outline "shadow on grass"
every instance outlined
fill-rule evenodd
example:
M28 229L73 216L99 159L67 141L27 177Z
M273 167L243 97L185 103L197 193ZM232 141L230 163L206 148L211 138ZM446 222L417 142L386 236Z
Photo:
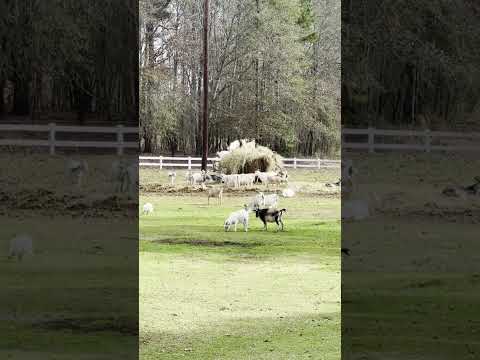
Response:
M138 323L136 319L128 318L116 318L112 317L103 319L93 318L69 318L43 321L35 323L34 326L42 329L59 331L57 330L66 330L84 333L99 332L115 332L128 335L138 335Z

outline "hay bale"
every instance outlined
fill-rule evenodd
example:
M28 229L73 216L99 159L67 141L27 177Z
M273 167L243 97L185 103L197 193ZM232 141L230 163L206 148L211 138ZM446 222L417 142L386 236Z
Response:
M231 151L222 157L219 166L220 170L226 174L232 174L253 173L257 170L262 171L278 171L284 169L282 157L266 147L258 145L254 147L248 146L242 146Z

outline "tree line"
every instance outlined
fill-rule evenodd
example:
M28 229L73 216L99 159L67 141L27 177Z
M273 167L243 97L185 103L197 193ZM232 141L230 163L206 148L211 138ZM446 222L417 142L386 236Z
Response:
M225 148L229 142L239 138L250 138L282 154L289 155L297 154L329 156L339 152L340 114L340 2L329 0L235 0L229 1L211 0L209 30L209 153ZM146 152L200 154L202 141L202 48L203 0L140 0L140 124Z
M377 0L369 1L344 0L342 10L342 120L345 126L403 127L440 129L447 128L471 129L477 126L480 113L480 41L480 4L471 0L444 0L428 1L408 0L386 1Z
M138 3L132 0L108 0L104 1L84 0L55 0L49 1L5 0L0 3L0 105L0 118L18 117L27 121L56 116L80 124L84 123L86 119L93 118L108 122L138 123Z

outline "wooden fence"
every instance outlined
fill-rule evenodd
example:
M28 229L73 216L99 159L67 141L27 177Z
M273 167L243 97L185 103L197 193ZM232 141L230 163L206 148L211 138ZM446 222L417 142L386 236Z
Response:
M0 134L7 132L8 138L0 138L0 146L40 147L48 147L50 154L54 155L57 148L107 148L116 149L117 155L122 155L125 148L139 148L139 141L125 141L124 134L138 134L139 130L138 127L125 127L120 125L112 127L100 126L91 127L83 126L60 126L53 123L46 125L29 125L7 124L0 124ZM56 135L60 133L73 134L87 133L108 134L113 135L117 141L106 141L100 140L96 141L68 140L59 140ZM28 137L24 133L39 133L44 135L37 135ZM14 138L13 133L17 134Z
M397 151L408 150L413 150L426 152L439 151L480 151L480 133L476 132L467 133L459 132L432 131L428 130L421 131L415 130L384 130L372 128L360 129L348 129L342 129L342 149L365 149L372 153L376 150L393 150ZM378 136L387 137L393 137L401 139L395 143L381 142L376 141ZM468 143L463 145L438 144L435 142L448 140L453 140L458 143L458 139ZM346 141L345 137L349 135L365 136L365 141Z
M157 167L161 169L166 168L185 168L189 170L201 168L201 157L177 157L155 156L140 156L140 166L149 167ZM294 168L294 169L301 168L319 169L324 168L336 168L340 167L340 160L309 159L289 158L285 158L284 163L285 167ZM213 168L213 163L220 159L217 157L207 159L207 168Z

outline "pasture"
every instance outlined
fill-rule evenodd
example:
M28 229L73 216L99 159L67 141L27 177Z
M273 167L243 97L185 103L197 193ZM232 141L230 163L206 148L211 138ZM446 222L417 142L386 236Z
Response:
M140 209L145 202L154 204L154 214L140 215L140 352L141 359L340 359L340 194L322 186L323 182L337 181L340 169L320 171L289 171L291 186L298 190L294 198L280 198L279 207L288 209L284 217L285 231L276 233L276 224L270 224L267 232L262 231L263 225L251 212L249 232L245 233L241 224L236 232L224 232L223 223L230 212L240 209L255 193L255 188L226 191L221 207L214 199L207 205L206 193L184 186L183 171L177 171L176 187L169 186L168 171L142 168L140 172Z
M137 348L138 277L136 272L138 261L137 249L138 223L136 203L125 198L115 198L108 179L112 156L88 156L90 171L84 188L76 189L65 183L64 170L66 157L17 153L0 156L1 172L0 181L2 185L0 211L0 281L2 285L0 300L0 330L3 335L0 341L0 359L114 359L136 355L127 352ZM7 259L10 238L20 233L29 233L33 239L34 255L20 262ZM33 157L36 161L32 168Z
M366 358L377 359L428 359L477 358L480 351L478 340L478 321L474 313L478 300L479 278L478 265L479 259L478 224L480 220L480 196L472 196L465 199L444 197L441 193L443 187L454 184L469 185L478 174L479 162L476 154L416 154L382 153L384 154L351 155L358 165L358 176L360 197L374 191L385 201L379 212L367 220L342 223L342 246L350 247L352 254L342 263L342 324L349 330L342 343L342 354L348 359L357 359L360 353Z

